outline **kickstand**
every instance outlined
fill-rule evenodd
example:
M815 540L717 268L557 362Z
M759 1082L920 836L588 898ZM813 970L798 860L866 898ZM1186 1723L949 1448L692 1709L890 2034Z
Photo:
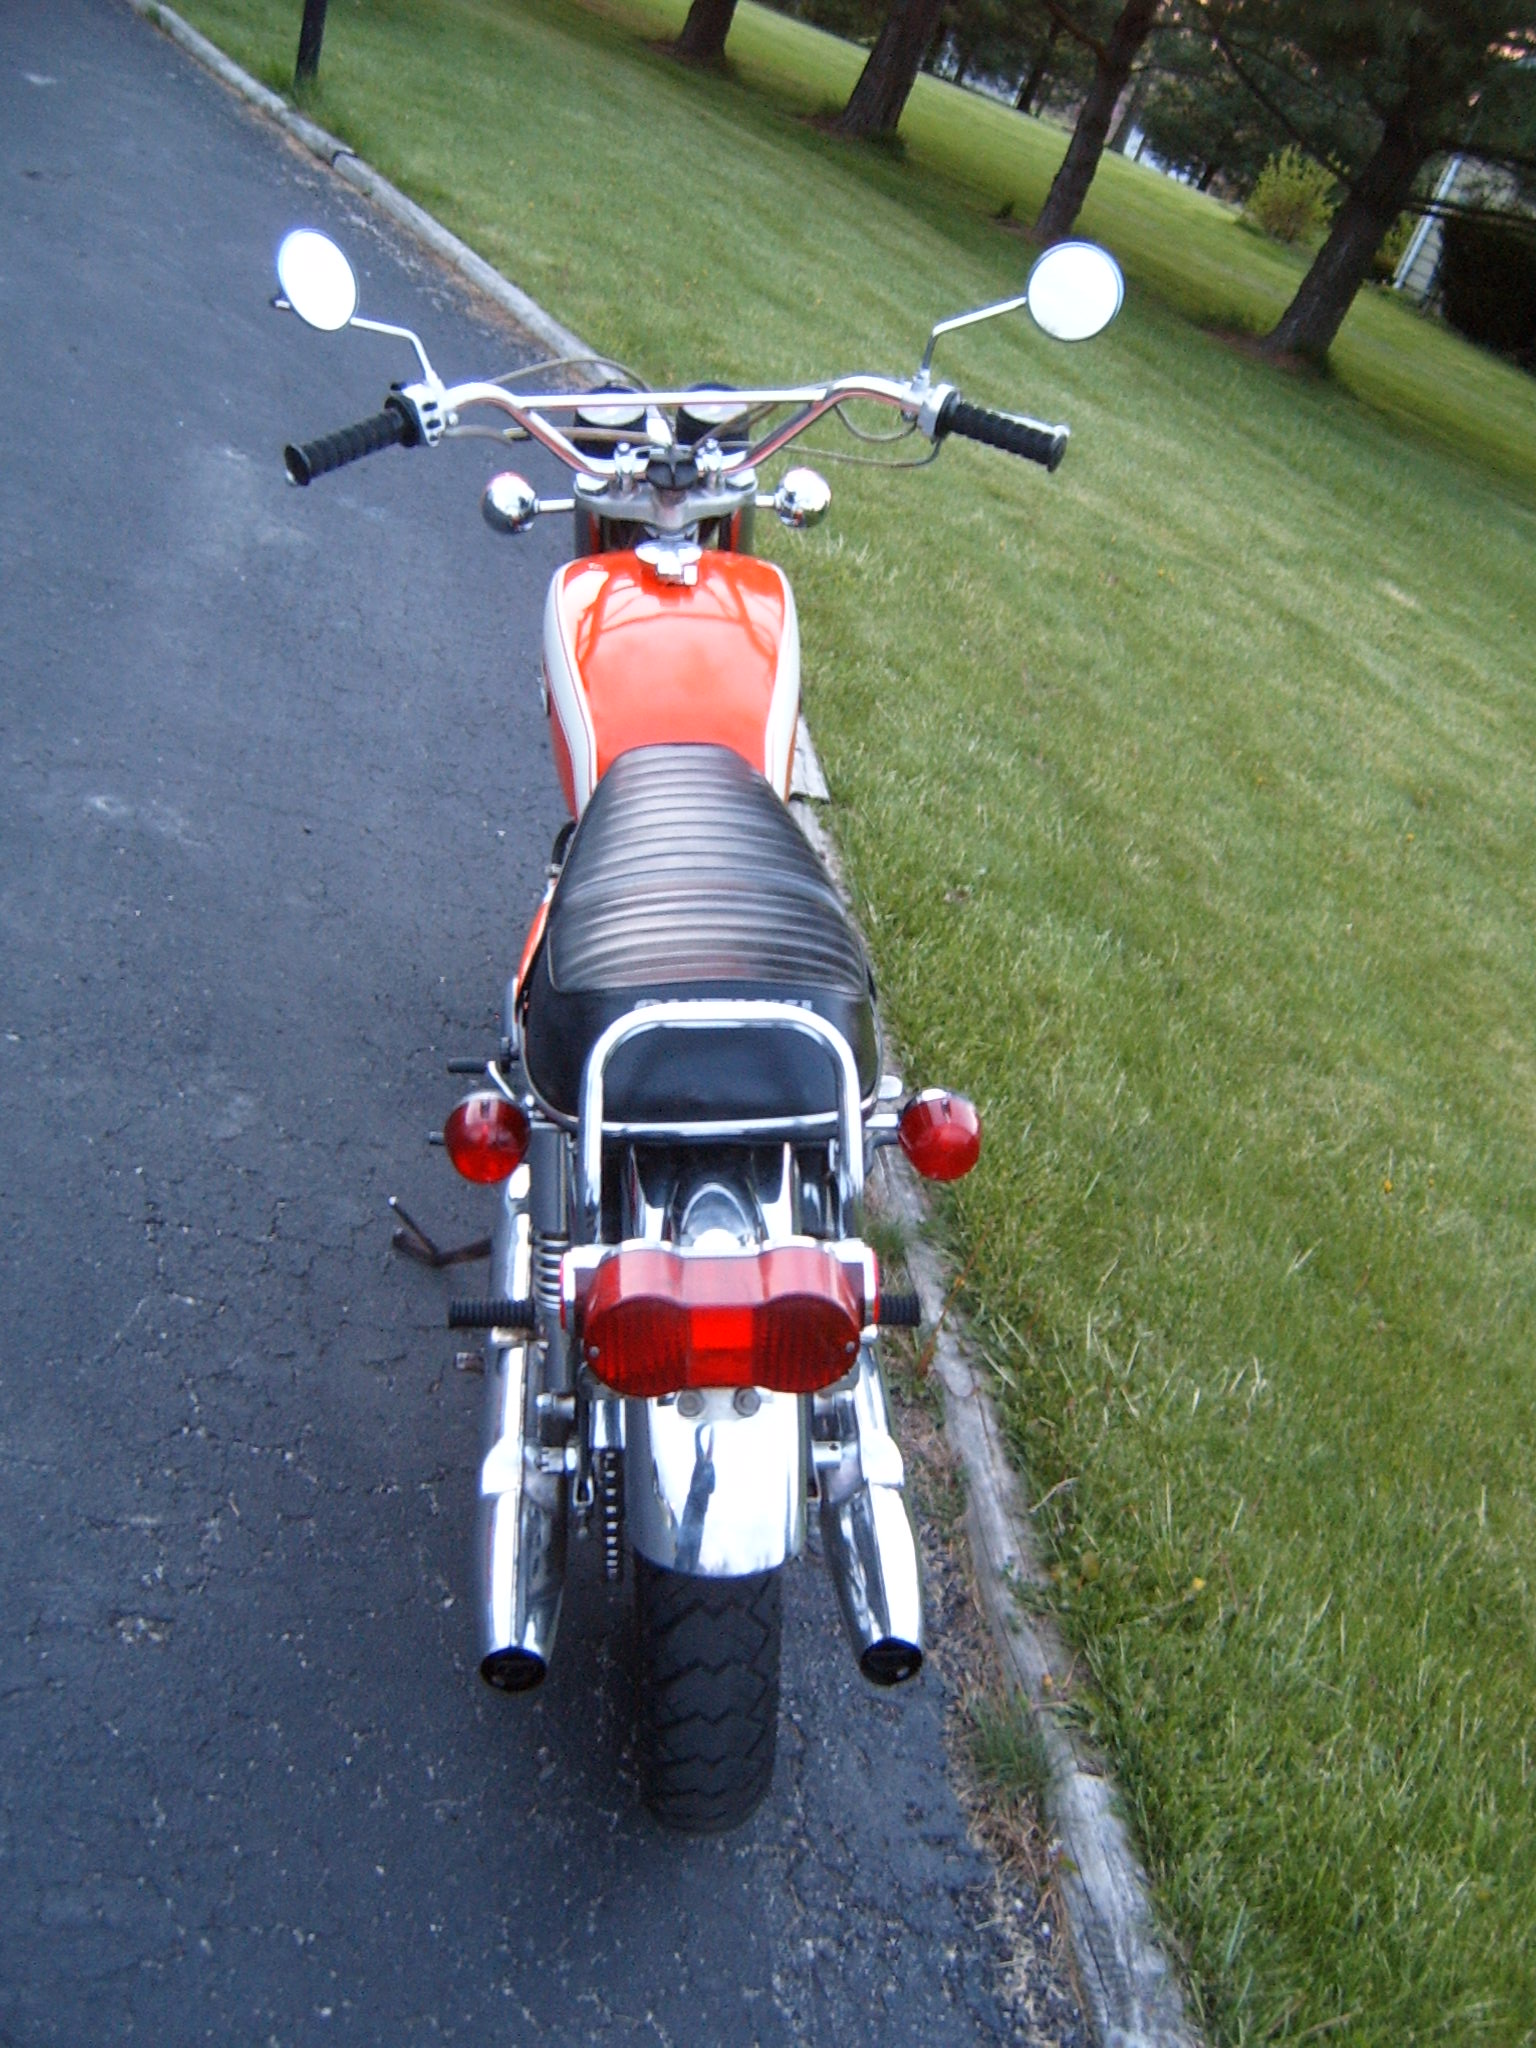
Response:
M395 1249L433 1268L440 1268L455 1264L475 1262L489 1257L492 1249L491 1237L486 1236L454 1248L442 1249L413 1218L396 1197L390 1196L387 1204L400 1219L403 1227L395 1229L392 1240Z

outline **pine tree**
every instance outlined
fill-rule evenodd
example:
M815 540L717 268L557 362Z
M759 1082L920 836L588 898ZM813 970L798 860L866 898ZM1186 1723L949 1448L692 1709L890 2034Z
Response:
M1431 159L1455 150L1507 165L1536 162L1536 0L1329 0L1222 0L1206 9L1216 40L1235 73L1303 147L1336 170L1346 189L1327 236L1293 301L1263 344L1269 354L1323 362L1383 239L1412 199L1421 174Z
M839 133L866 140L895 133L920 67L939 26L946 0L894 0L847 104L834 125Z
M1052 13L1059 13L1064 30L1093 50L1095 74L1081 106L1067 152L1033 228L1036 238L1044 243L1061 239L1071 232L1101 158L1115 108L1130 77L1131 68L1155 24L1163 0L1127 0L1104 36L1095 35L1086 24L1085 10L1059 7L1052 1Z
M682 30L672 46L674 54L689 62L708 67L717 67L723 64L727 37L734 18L736 0L693 0Z

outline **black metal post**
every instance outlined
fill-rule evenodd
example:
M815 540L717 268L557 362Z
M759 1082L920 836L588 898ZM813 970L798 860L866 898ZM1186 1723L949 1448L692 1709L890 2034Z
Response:
M295 86L300 86L316 78L320 57L325 23L327 0L305 0L300 39L295 70Z

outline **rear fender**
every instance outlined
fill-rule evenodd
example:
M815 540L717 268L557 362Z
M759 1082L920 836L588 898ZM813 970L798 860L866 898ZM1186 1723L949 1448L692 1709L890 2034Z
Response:
M804 1548L808 1457L808 1403L800 1396L762 1392L756 1413L743 1416L730 1389L705 1391L699 1414L680 1415L676 1397L625 1402L625 1513L630 1539L636 1552L665 1569L704 1577L735 1577L778 1567Z

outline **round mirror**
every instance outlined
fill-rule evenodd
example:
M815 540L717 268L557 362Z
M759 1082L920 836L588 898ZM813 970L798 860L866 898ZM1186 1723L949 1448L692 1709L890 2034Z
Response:
M1102 247L1083 241L1068 241L1057 244L1041 255L1030 272L1025 295L1031 316L1046 334L1063 341L1081 340L1098 334L1113 320L1124 298L1124 280L1117 262Z
M356 310L358 298L356 279L346 256L329 238L313 230L301 229L290 232L283 241L277 255L277 269L282 291L294 311L309 325L323 331L338 331L350 322Z

